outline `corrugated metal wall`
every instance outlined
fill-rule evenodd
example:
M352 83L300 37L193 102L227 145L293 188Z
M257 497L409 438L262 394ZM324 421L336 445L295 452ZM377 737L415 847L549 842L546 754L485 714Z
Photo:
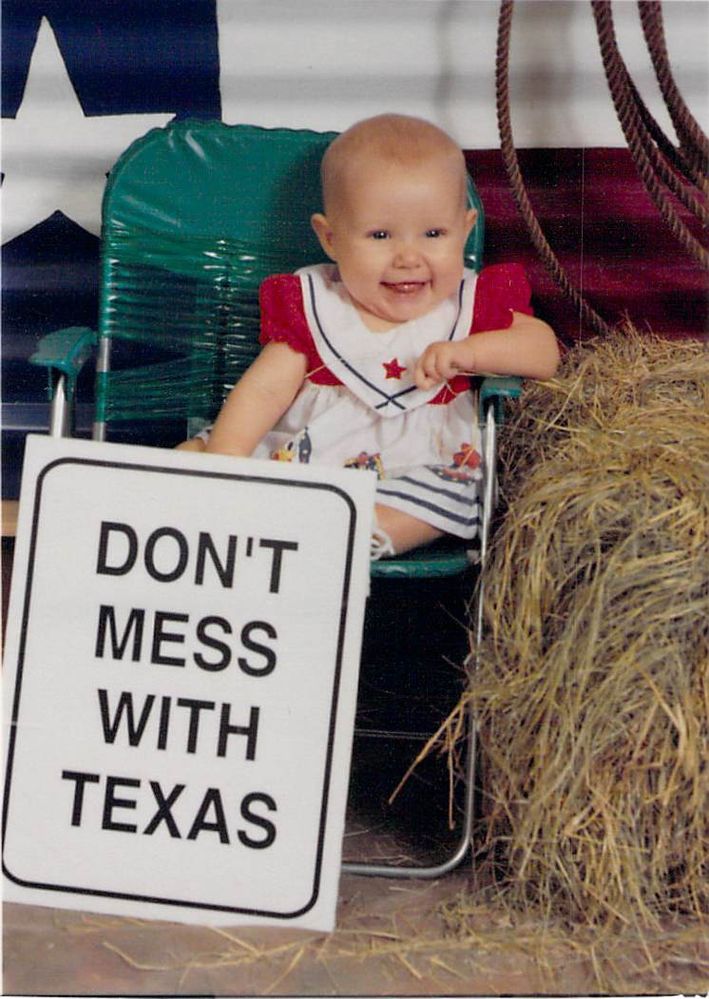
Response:
M495 113L494 76L498 0L249 0L218 0L220 43L222 113L225 121L339 130L362 117L385 109L426 116L450 130L465 148L494 148L499 144ZM625 146L606 84L589 0L518 0L515 6L510 66L516 144L528 147ZM709 116L709 4L703 0L664 0L663 9L668 48L678 86L696 117L706 124ZM612 6L620 48L631 74L651 109L666 129L670 128L643 37L635 1L615 0Z

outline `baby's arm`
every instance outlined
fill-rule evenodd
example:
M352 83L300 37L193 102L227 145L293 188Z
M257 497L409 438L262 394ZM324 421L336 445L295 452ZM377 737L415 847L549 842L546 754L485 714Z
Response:
M305 356L281 342L271 342L265 346L257 358L230 392L210 433L206 448L207 452L228 454L236 456L249 456L262 438L276 423L293 401L305 378L307 365Z
M541 379L554 376L559 360L559 348L552 329L540 319L513 311L513 322L508 328L475 333L460 341L434 343L427 348L418 360L415 371L416 382L419 388L428 389L461 373L509 375Z

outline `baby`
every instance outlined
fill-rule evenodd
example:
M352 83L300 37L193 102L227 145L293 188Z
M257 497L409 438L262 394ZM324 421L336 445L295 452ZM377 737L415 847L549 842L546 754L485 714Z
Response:
M552 328L530 314L530 289L519 265L497 265L476 273L464 268L464 246L477 217L466 198L466 168L462 151L447 134L424 120L389 114L362 121L335 138L322 161L323 211L310 219L322 248L333 263L306 267L294 274L269 277L260 288L262 352L232 390L210 432L180 446L184 449L373 469L379 474L372 557L396 555L450 533L468 539L477 533L479 460L475 407L467 375L482 373L544 378L554 375L560 355Z

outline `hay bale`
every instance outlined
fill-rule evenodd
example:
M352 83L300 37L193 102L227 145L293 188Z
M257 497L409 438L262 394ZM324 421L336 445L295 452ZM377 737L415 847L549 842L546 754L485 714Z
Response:
M708 912L709 712L707 544L709 463L709 359L701 343L663 341L628 329L608 339L576 347L565 359L555 380L529 385L505 427L500 442L503 509L486 574L486 641L469 692L480 723L485 763L486 844L503 863L506 897L515 905L532 903L546 914L593 925L619 922L656 926L669 914Z

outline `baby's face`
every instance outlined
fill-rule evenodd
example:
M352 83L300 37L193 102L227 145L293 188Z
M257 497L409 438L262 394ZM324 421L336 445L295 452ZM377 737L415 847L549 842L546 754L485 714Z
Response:
M366 325L373 331L383 331L412 319L420 318L457 291L462 275L464 246L475 219L475 210L466 210L461 192L460 172L447 158L432 163L405 166L366 160L348 170L344 185L327 216L314 216L313 223L324 249L337 264L341 279Z

